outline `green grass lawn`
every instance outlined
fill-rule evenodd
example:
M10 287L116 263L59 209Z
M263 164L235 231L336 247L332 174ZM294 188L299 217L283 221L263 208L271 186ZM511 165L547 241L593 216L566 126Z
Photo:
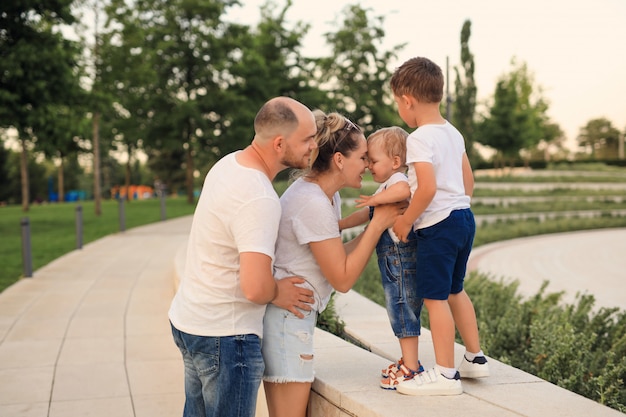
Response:
M102 213L99 217L95 215L94 201L83 201L75 203L60 203L37 205L32 205L28 212L23 212L20 206L12 206L0 207L0 279L0 292L23 276L21 225L22 218L28 218L30 225L33 270L36 270L64 254L76 249L76 209L79 204L82 208L83 228L83 245L120 230L119 211L119 203L115 200L103 200L102 205ZM161 204L159 199L150 199L125 202L125 229L161 221ZM184 198L167 198L166 203L166 218L169 219L192 214L196 206L188 204Z

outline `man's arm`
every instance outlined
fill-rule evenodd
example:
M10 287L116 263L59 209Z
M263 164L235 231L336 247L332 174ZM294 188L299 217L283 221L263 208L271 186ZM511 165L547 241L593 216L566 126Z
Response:
M250 301L259 304L265 304L272 303L281 308L288 310L300 318L304 317L300 310L308 311L311 310L310 304L314 303L313 296L313 291L296 285L306 281L299 277L289 277L276 281L272 273L272 267L271 258L264 254L256 252L242 252L240 255L240 285L245 297Z
M242 252L240 255L240 285L244 295L248 300L257 304L268 304L278 296L278 286L273 276L271 259L268 255L257 252Z

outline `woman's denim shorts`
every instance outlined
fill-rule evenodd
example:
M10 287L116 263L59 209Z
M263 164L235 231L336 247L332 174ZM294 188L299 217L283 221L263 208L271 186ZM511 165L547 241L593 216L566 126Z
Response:
M317 311L303 311L305 317L301 319L288 311L270 304L266 308L264 319L264 336L262 342L262 352L265 363L264 381L277 383L294 382L314 382L313 337L317 316Z

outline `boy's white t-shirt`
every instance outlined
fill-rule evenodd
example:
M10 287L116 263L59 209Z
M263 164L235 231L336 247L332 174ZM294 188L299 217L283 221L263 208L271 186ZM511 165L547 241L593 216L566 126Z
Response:
M309 246L310 242L317 242L341 237L338 222L341 217L341 201L339 193L334 194L332 202L318 185L299 178L284 192L280 199L282 210L278 238L276 243L275 278L280 279L291 276L300 276L307 281L301 286L311 289L314 293L314 303L311 308L320 312L324 310L330 298L333 288L324 276Z
M247 300L240 287L240 264L239 253L244 252L256 252L265 254L274 260L274 251L281 211L279 199L268 177L258 170L242 166L236 160L237 151L222 158L207 174L195 211L188 243L185 269L178 290L169 309L169 319L177 329L190 334L202 336L229 336L241 334L255 334L262 338L265 307Z
M380 184L374 195L399 182L407 182L408 184L408 179L407 175L401 172L395 172L384 182ZM390 236L395 243L399 243L399 239L393 231L393 226L387 229Z
M447 122L441 125L431 124L418 127L415 131L410 134L407 140L407 165L409 166L408 175L412 197L419 186L413 163L420 162L427 162L433 165L437 187L436 193L432 201L421 216L414 223L415 229L425 228L438 223L447 218L453 210L470 208L470 196L466 195L463 180L463 173L462 164L465 147L463 136L453 125Z

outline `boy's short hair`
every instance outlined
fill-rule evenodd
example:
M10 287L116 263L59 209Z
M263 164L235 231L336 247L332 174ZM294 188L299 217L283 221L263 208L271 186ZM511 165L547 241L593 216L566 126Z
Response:
M406 140L409 135L403 128L396 126L387 127L379 129L371 134L367 139L368 147L373 145L380 146L383 151L391 158L398 156L400 159L402 167L406 165Z
M428 103L440 103L443 97L444 77L441 68L432 61L424 57L416 57L408 60L395 70L390 81L390 86L392 91L395 96L409 95L421 102Z

